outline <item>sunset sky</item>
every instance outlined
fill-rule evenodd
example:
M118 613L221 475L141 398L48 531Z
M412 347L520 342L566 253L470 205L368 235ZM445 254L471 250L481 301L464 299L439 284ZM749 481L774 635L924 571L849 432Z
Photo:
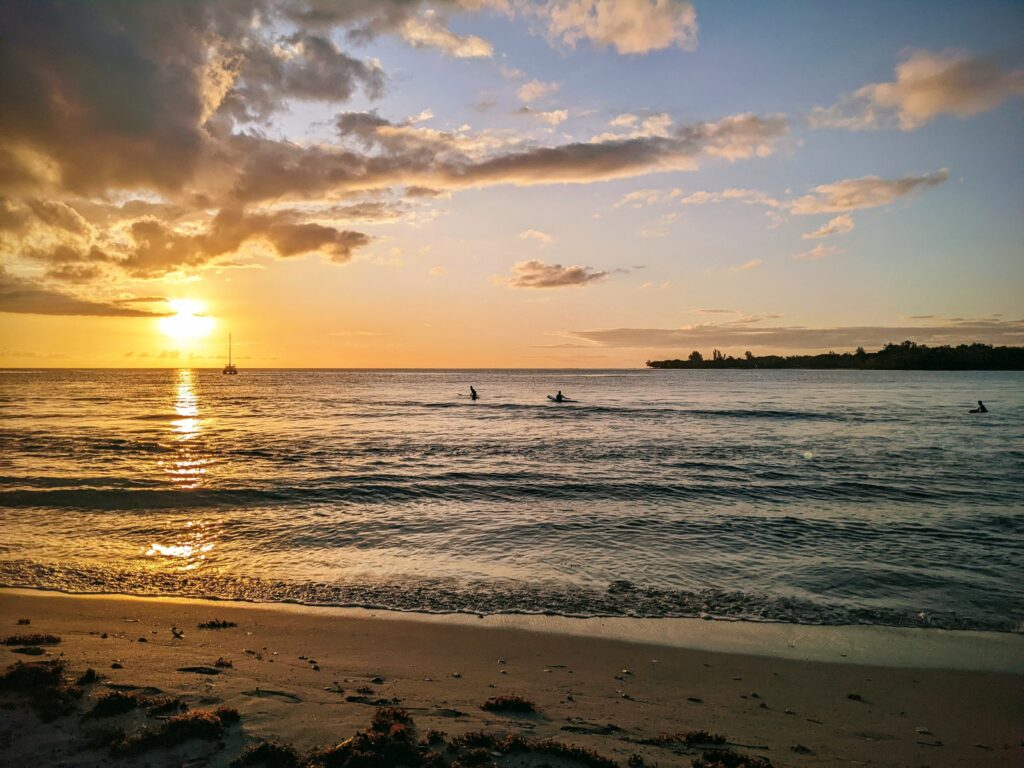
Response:
M618 367L717 347L730 354L870 348L888 341L1024 343L1024 4L1008 2L674 2L670 0L464 0L460 2L283 0L208 2L0 2L0 366L214 366L224 361L230 331L239 367Z

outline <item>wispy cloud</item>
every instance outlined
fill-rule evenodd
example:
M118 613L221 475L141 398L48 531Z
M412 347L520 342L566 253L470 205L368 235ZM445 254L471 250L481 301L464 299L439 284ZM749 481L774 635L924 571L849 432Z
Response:
M883 326L846 326L811 328L800 326L767 326L758 322L712 323L665 329L651 328L622 328L573 331L569 335L603 347L649 349L673 349L683 351L712 346L735 349L756 348L799 350L853 349L858 346L875 347L908 339L927 344L958 344L978 341L995 344L1020 344L1024 336L1024 320L986 319L955 319L923 325Z
M803 239L816 239L845 234L851 232L854 228L854 219L848 214L842 214L831 219L817 229L811 232L805 233L800 237Z
M756 258L735 266L729 267L729 271L736 272L748 271L760 267L763 263L762 259Z
M992 110L1010 98L1024 96L1024 69L1007 70L997 58L972 56L962 52L931 53L926 51L915 51L895 68L896 81L870 84L842 97L839 102L829 107L815 107L809 115L809 124L815 128L837 128L853 130L896 128L906 131L914 130L943 114L964 118Z
M33 280L15 275L0 265L0 312L26 314L82 316L131 317L160 317L168 314L126 306L122 303L91 300L60 291Z
M528 229L519 233L518 237L523 240L528 240L533 241L542 248L555 242L555 238L551 235L542 231L534 229Z
M547 97L555 93L559 88L559 84L555 82L546 82L538 80L531 80L518 88L517 95L520 100L525 103L531 103Z
M547 264L539 260L529 260L516 263L512 268L512 275L504 281L511 287L535 289L570 287L580 287L604 280L610 273L579 265L565 266L558 264Z
M823 243L819 243L807 251L801 252L793 255L793 258L799 260L820 260L843 252L842 248L832 245L827 245Z

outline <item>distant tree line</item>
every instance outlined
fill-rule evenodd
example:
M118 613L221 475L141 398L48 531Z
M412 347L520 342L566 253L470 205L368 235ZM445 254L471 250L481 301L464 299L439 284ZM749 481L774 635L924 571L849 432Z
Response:
M904 340L901 344L890 343L876 352L867 352L861 346L854 352L784 356L774 355L756 356L748 351L741 357L727 356L715 348L709 360L698 351L693 351L686 360L678 359L646 362L647 367L661 369L863 369L886 370L1024 370L1024 347L994 346L979 343L931 347Z

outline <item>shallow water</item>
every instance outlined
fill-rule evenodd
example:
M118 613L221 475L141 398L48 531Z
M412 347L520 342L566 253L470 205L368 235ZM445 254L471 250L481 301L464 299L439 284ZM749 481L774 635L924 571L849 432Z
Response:
M245 371L236 378L205 370L105 371L0 371L0 583L84 591L190 595L435 611L548 612L573 615L712 616L826 624L863 623L1020 631L1024 618L1021 559L1024 526L1024 375L1017 373L798 371ZM560 388L580 403L555 405L544 398ZM484 397L476 403L455 396L473 383ZM981 397L992 410L976 417L965 412Z

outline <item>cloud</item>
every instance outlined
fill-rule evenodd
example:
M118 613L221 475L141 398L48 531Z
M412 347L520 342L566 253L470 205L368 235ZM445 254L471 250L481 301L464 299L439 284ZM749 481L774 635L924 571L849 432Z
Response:
M663 190L646 188L632 191L622 196L614 205L615 208L624 207L641 208L647 206L652 206L680 196L683 193L681 189Z
M734 272L748 271L757 268L763 264L763 259L753 259L739 265L733 266L729 268L729 271Z
M130 317L161 317L167 314L128 307L115 303L95 301L84 299L53 289L33 280L12 274L4 267L0 265L0 312L29 314L85 316Z
M580 287L604 280L610 274L605 271L598 271L588 267L576 265L566 267L559 264L546 264L539 260L529 260L516 263L512 268L512 276L505 280L509 286L516 288L529 288L534 289L568 287L573 286Z
M804 234L800 237L805 240L822 238L850 233L854 228L854 219L848 214L842 214L831 219L816 230Z
M799 260L820 260L839 253L843 253L844 249L831 245L827 245L823 243L819 243L810 250L805 252L794 254L792 258Z
M458 35L443 25L432 10L428 10L423 15L406 19L399 29L399 33L403 40L415 47L428 47L437 49L454 58L489 58L493 56L493 48L490 43L482 38L473 35L465 36Z
M780 116L735 115L715 122L673 125L666 135L544 146L520 146L517 141L488 134L448 133L406 124L395 124L372 113L343 113L337 121L341 135L365 149L378 148L380 153L368 154L334 146L304 146L254 135L232 136L231 154L239 164L232 195L240 202L349 193L401 184L425 186L437 189L458 189L506 184L525 186L541 184L583 183L635 176L647 173L697 169L705 159L736 160L770 155L789 129L786 119Z
M868 176L857 179L849 179L815 187L812 194L806 195L788 204L793 213L802 215L841 212L887 205L917 190L937 186L945 182L950 175L946 168L930 174L904 177L896 179L885 179L875 176Z
M675 46L684 50L696 49L698 30L696 11L691 3L677 0L554 0L543 7L549 35L573 48L580 40L586 40L598 47L613 47L621 54L643 54Z
M670 234L671 224L677 219L679 214L675 212L671 212L661 216L655 221L644 225L638 230L637 235L642 238L651 239L666 237Z
M138 277L154 277L184 268L195 268L217 263L219 257L235 253L243 244L253 240L261 240L270 246L274 255L285 258L316 252L321 253L334 263L345 263L351 259L355 250L370 243L370 238L363 233L339 229L314 222L295 221L293 211L282 211L271 214L250 214L238 209L224 209L219 212L205 231L197 233L179 231L154 218L135 220L128 228L133 244L116 263L129 274Z
M920 190L938 186L948 179L949 173L946 168L933 173L888 179L872 176L842 180L814 187L811 193L792 199L779 199L758 190L731 188L720 192L696 191L681 198L680 203L684 205L700 205L720 203L733 200L752 205L764 206L777 216L787 213L798 215L815 215L825 213L836 213L885 206ZM804 235L804 240L847 232L853 229L853 219L846 214L834 218L817 231Z
M1024 320L1005 321L994 319L953 320L925 325L885 326L862 326L809 328L801 326L764 326L756 322L709 323L669 329L645 328L596 329L570 332L572 336L603 347L647 349L664 348L688 352L695 348L706 347L805 350L852 349L858 346L872 348L908 339L927 344L954 344L978 341L993 344L1019 345L1024 337Z
M855 130L898 128L905 131L917 129L944 113L964 118L992 110L1010 98L1024 96L1024 69L1007 70L996 57L976 57L960 52L932 53L918 50L896 66L896 81L870 84L842 97L838 103L829 107L815 107L809 115L809 124L815 128L837 128Z
M446 269L442 266L433 266L429 271L430 277L443 277L446 273Z
M547 97L558 91L559 87L558 83L554 82L545 82L538 80L531 80L518 88L517 93L519 100L525 103L530 103Z
M518 238L525 240L532 240L542 247L552 244L555 240L555 238L549 234L535 229L528 229L519 233Z
M543 111L524 106L516 111L516 114L532 116L553 127L558 125L568 119L569 115L568 110L557 110Z

